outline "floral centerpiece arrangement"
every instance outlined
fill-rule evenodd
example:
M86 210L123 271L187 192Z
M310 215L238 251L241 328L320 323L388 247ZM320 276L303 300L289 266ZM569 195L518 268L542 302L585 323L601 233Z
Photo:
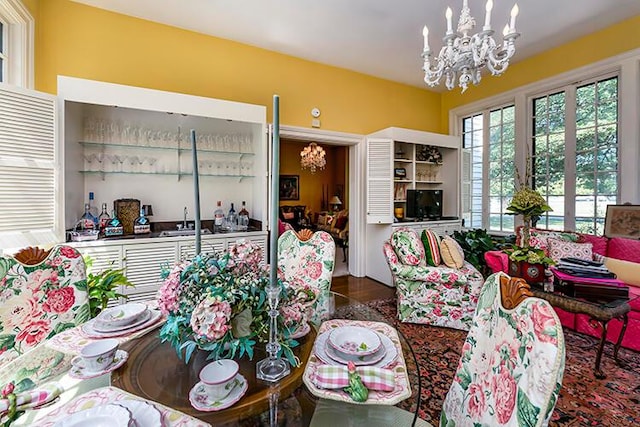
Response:
M533 264L541 264L548 265L555 264L551 258L547 257L543 250L530 247L530 230L532 221L536 221L545 213L553 210L547 203L544 197L537 191L533 189L528 185L529 179L529 170L530 160L528 157L527 162L527 173L524 180L521 180L519 172L517 172L520 189L514 195L509 205L506 209L508 214L515 215L521 215L523 220L522 235L521 245L508 252L509 258L513 261L524 261Z
M269 335L269 308L266 291L269 281L268 267L262 265L262 249L255 243L243 240L231 246L227 252L195 256L192 260L182 262L162 272L164 281L159 291L158 304L161 311L168 317L160 332L161 340L170 342L180 357L188 362L196 348L210 352L208 359L230 358L247 356L252 360L255 346L259 343L267 343ZM282 353L293 366L298 366L299 362L291 351L299 344L291 337L292 333L305 321L306 302L316 298L312 289L293 289L278 282L281 292L279 324L279 339Z

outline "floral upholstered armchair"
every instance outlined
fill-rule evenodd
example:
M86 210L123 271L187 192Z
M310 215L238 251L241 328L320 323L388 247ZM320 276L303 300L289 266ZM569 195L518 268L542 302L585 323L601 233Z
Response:
M444 401L440 422L441 426L457 425L518 426L547 426L560 392L565 362L565 346L561 323L549 302L532 296L528 284L521 279L513 279L503 273L496 273L488 278L482 289L474 319L463 347L460 361L452 384Z
M313 304L310 309L312 316L309 320L316 321L322 318L330 309L329 294L335 262L335 244L331 235L323 231L312 233L308 230L303 230L299 233L287 229L278 239L278 276L284 283L285 287L308 293L310 297L308 302Z
M469 263L465 261L460 269L446 267L445 265L427 266L425 248L416 230L406 227L400 227L393 232L390 239L384 243L383 250L389 266L396 289L398 316L401 321L411 323L419 323L468 330L475 310L478 296L483 283L483 276Z
M28 247L32 254L37 251L36 257L22 251L14 256L0 256L0 366L4 365L48 338L64 330L75 326L88 320L90 316L85 264L81 255L76 249L68 246L58 246L47 252Z

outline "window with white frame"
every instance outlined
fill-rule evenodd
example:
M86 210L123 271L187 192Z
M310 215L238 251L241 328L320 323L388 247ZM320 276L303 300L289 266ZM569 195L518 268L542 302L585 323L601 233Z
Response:
M463 146L464 150L463 159L463 215L465 226L473 228L484 228L494 231L514 231L514 217L504 213L514 193L515 173L515 108L513 104L477 112L462 119Z
M553 210L541 218L536 227L561 230L574 230L586 233L603 234L607 204L617 204L619 191L618 154L618 128L619 124L618 101L618 75L611 75L569 85L557 90L534 96L531 101L531 142L533 187L543 195Z
M0 82L8 83L28 88L33 88L34 40L34 20L27 9L20 0L1 0L0 5Z

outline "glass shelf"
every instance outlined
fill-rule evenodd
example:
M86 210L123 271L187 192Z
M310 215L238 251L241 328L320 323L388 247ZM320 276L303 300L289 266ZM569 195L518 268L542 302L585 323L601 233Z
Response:
M414 181L410 180L405 180L407 179L402 180L398 179L394 179L394 183L411 183Z
M408 159L402 159L396 158L395 157L394 162L407 163L412 163L412 160Z
M150 145L135 145L111 142L97 142L79 141L80 145L91 147L111 147L126 148L139 149L160 150L177 151L181 153L184 152L191 152L191 148L180 148L176 146L169 147ZM249 156L255 155L255 152L226 151L222 151L202 148L197 148L198 153L213 153L217 154Z
M418 184L418 183L423 184L443 184L443 181L420 181L416 180L415 182Z
M433 162L427 161L420 161L416 160L415 163L417 164L432 165L437 166L441 166L444 164L442 163Z
M89 171L81 170L80 173L85 174L109 174L118 175L116 174L125 175L154 175L177 176L192 176L192 173L182 172L145 172L123 171ZM199 173L200 178L204 176L208 177L231 178L238 178L242 179L247 178L254 178L256 175L223 175L215 174Z

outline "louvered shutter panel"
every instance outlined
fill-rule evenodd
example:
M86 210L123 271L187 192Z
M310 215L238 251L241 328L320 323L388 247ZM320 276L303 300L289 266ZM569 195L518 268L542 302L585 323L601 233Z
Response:
M176 247L175 243L167 243L165 244L145 244L125 246L123 247L124 258L125 274L134 287L127 287L122 289L121 293L127 295L132 300L149 299L154 296L162 284L161 273L164 267L171 268L176 260Z
M462 195L462 210L463 218L470 217L471 209L471 200L472 196L471 191L471 182L472 160L472 154L470 149L462 149L462 190L461 188Z
M63 236L56 236L56 197L58 184L56 174L56 98L50 95L14 87L0 83L0 249L13 249L33 245L44 245L61 241Z
M392 154L393 146L393 141L389 139L375 139L371 138L367 140L367 223L380 224L389 224L393 222L393 183L392 178L393 158Z

